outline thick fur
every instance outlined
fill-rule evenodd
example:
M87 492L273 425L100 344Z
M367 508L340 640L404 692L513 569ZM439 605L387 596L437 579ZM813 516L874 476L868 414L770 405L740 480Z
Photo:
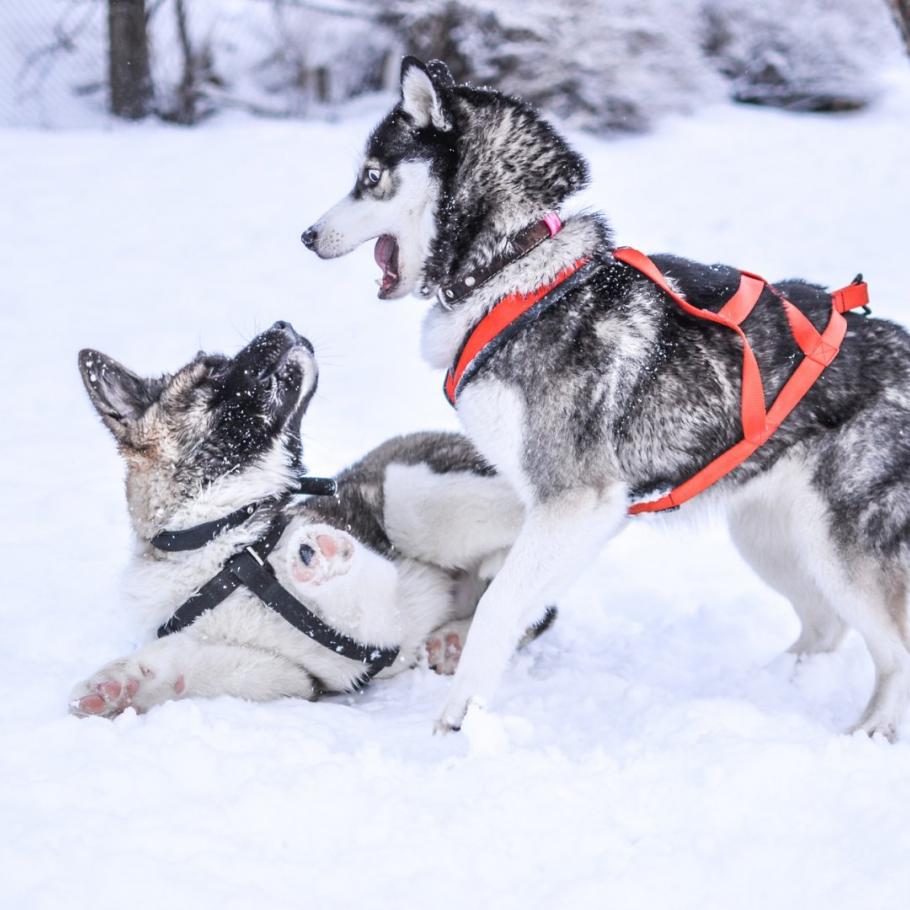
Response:
M612 257L613 243L605 219L596 213L564 216L564 229L454 306L437 300L424 320L423 353L436 368L450 366L468 331L498 299L512 291L531 292L582 255L598 263L587 279L498 349L458 397L457 414L482 455L511 482L526 509L525 523L500 572L483 596L439 728L457 728L469 704L491 698L513 644L531 615L582 569L590 553L625 525L628 500L662 491L689 477L739 439L741 348L732 331L684 316L651 282ZM762 578L790 598L804 625L794 649L809 653L836 647L846 626L856 627L868 645L878 673L875 691L858 727L893 738L910 699L910 643L906 600L910 547L910 339L902 327L851 313L842 352L770 441L738 469L685 509L713 503L728 511L734 541ZM389 297L416 290L428 297L508 247L509 237L563 202L587 182L585 161L530 107L498 92L453 85L442 64L405 59L401 100L369 138L365 159L389 188L389 199L366 201L366 190L343 200L304 235L305 242L322 256L339 255L368 238L338 229L337 210L356 205L362 226L400 190L427 227L413 231L414 218L382 229L397 240L400 261L422 261L420 273L403 270ZM761 365L769 405L800 357L779 304L768 291L744 326ZM688 301L717 310L738 285L738 271L725 265L704 265L670 255L653 258ZM822 286L783 280L776 286L821 329L827 323L831 300ZM420 172L424 198L416 202L416 183L401 185L411 172ZM536 555L546 547L551 555L544 565Z
M452 672L474 606L522 525L523 508L509 486L459 434L427 433L391 439L338 476L338 496L309 498L288 506L294 517L269 559L278 579L330 625L365 643L400 647L399 659L381 675L388 676L414 665L430 638L430 663L442 671ZM225 559L262 535L277 506L262 507L246 522L196 551L165 553L149 544L161 529L177 530L219 517L256 500L294 490L303 469L298 424L317 383L311 345L285 323L278 323L232 359L202 354L174 375L144 380L97 351L80 353L81 374L96 408L115 437L127 464L127 500L138 543L127 581L149 636L187 597L218 572ZM112 716L130 706L142 711L171 698L228 694L255 700L349 690L364 668L310 640L242 588L186 629L146 645L136 653L105 666L75 688L71 703L73 713Z

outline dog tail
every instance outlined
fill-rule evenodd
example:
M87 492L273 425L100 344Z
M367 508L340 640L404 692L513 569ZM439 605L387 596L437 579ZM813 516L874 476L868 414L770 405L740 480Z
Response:
M555 604L547 607L542 617L533 624L526 630L519 643L518 648L523 648L538 638L543 634L553 625L557 618L558 614L558 610Z

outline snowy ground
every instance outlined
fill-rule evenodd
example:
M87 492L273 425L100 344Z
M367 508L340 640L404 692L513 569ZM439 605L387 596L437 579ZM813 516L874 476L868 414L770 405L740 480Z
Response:
M178 366L200 348L234 350L257 329L285 317L313 340L323 369L320 390L304 426L312 470L331 471L394 432L454 425L439 382L418 357L419 302L375 302L371 251L323 264L300 247L298 233L346 188L374 111L340 125L225 120L191 131L150 126L76 132L0 131L0 313L6 381L0 389L0 541L4 567L0 651L0 907L13 908L489 907L494 908L905 908L910 896L910 717L902 745L842 735L871 692L871 664L855 636L837 653L797 667L782 654L797 630L788 606L751 577L716 524L638 522L611 547L565 599L556 629L514 662L493 713L447 739L429 735L448 682L425 671L407 673L356 698L254 705L227 699L175 703L113 722L67 717L64 704L72 683L135 645L135 627L116 590L129 545L118 458L86 402L75 368L75 351L89 344L149 373ZM837 286L862 269L871 283L875 313L910 322L910 294L906 287L906 216L910 199L910 79L900 77L875 111L837 120L721 106L694 120L670 121L652 136L607 143L580 137L596 176L588 201L610 211L622 242L740 264L774 279L798 273Z

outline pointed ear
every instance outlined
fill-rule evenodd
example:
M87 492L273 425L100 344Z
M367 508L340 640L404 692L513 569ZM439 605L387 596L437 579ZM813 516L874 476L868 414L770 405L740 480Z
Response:
M130 430L130 422L143 415L154 400L155 381L142 379L111 358L95 350L85 349L79 352L78 361L81 376L92 403L104 422L119 441L126 441Z
M443 89L449 89L453 88L455 84L454 79L448 67L444 61L434 59L427 63L426 69L431 79L436 86Z
M440 131L448 131L452 125L446 109L445 100L441 93L443 86L435 82L427 68L419 59L410 56L403 59L401 73L401 109L410 116L419 129L431 126Z

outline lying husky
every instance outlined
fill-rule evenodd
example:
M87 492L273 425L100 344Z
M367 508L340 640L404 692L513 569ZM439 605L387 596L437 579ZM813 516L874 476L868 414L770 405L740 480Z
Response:
M351 690L380 673L385 677L414 665L428 638L431 664L448 671L457 658L469 616L522 524L522 507L506 484L458 434L426 433L391 439L337 478L337 494L292 499L301 488L314 486L303 467L299 422L316 387L317 369L311 345L287 323L276 323L233 358L201 354L172 376L144 380L99 352L83 350L78 361L91 401L114 436L126 462L128 510L139 544L128 578L150 632L158 628L160 638L131 655L107 665L77 687L70 706L76 714L112 716L131 706L140 711L177 697L229 694L256 700Z
M494 91L454 84L444 64L404 59L400 101L371 134L354 189L303 234L303 243L324 258L342 256L372 237L382 274L379 298L397 298L413 291L435 300L424 323L423 352L433 366L453 367L472 331L496 303L515 293L533 294L575 273L510 329L449 395L468 434L485 459L509 480L526 508L523 527L500 572L482 598L438 728L457 729L469 704L491 698L520 629L581 570L597 548L625 525L629 502L683 483L744 435L739 423L743 347L731 331L685 314L669 295L674 291L700 308L717 311L738 286L740 272L672 257L655 257L667 278L667 292L620 258L605 220L599 214L576 214L561 223L554 210L587 183L587 163L528 105ZM864 637L877 670L877 687L857 727L893 737L910 698L910 645L906 604L910 548L910 337L892 323L850 313L842 351L783 424L758 451L698 500L724 506L737 547L762 578L790 599L803 624L794 651L809 653L834 649L850 625ZM801 356L775 291L764 289L757 314L744 323L769 395L776 396ZM793 318L820 331L832 312L832 298L820 287L791 280L775 286L800 310Z

